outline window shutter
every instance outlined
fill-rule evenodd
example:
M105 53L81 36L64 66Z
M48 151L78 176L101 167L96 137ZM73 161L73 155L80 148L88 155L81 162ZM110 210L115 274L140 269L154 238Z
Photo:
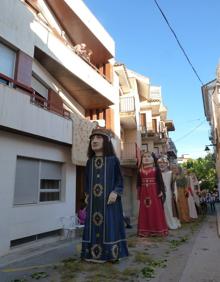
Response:
M15 205L26 204L30 204L37 203L38 199L39 177L39 161L37 160L19 157L17 158L16 171L15 184L14 203Z
M141 113L141 119L140 117L141 125L142 129L146 129L146 114L145 113Z
M51 89L49 89L48 96L48 103L49 101L48 106L49 110L50 110L59 114L63 115L63 101L61 97L56 92Z
M52 162L48 161L41 161L41 165L40 178L43 179L56 180L60 180L61 178L61 163Z
M114 133L114 110L110 108L109 108L107 109L106 110L106 115L105 113L106 118L106 122L105 125L106 123L106 128L112 130Z
M27 86L31 87L32 71L32 59L31 57L20 50L17 53L17 57L15 75L15 80Z
M113 81L113 66L109 63L108 62L105 66L105 75L109 82L112 83Z

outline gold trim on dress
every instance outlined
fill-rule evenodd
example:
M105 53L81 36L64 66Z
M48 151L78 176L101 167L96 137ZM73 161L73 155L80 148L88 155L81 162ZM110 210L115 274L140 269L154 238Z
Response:
M91 253L93 258L98 259L100 258L102 253L102 249L101 245L96 244L94 245L93 245L91 249Z
M112 254L113 258L116 258L114 259L118 258L119 252L119 250L118 245L113 245L112 248Z
M95 160L95 168L97 169L101 169L104 163L103 158L104 157L96 157Z
M103 191L103 186L100 184L95 184L93 187L93 195L97 197L100 197L102 195Z
M95 212L93 215L93 222L96 226L100 226L103 222L103 215L99 212Z

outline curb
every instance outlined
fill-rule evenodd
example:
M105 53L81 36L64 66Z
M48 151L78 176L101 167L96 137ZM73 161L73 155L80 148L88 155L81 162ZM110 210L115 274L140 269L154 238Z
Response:
M73 254L77 252L76 250L74 251L75 247L76 249L77 244L79 244L80 240L79 238L75 238L71 240L67 240L57 241L47 245L42 244L42 245L35 248L36 247L30 247L30 249L25 251L22 248L20 251L16 251L8 254L2 257L0 257L0 269L12 264L17 263L19 263L28 259L30 259L34 258L49 252L54 252L59 249L64 248L68 246L71 246L73 250Z
M218 204L216 204L216 217L217 229L217 233L220 238L220 205Z

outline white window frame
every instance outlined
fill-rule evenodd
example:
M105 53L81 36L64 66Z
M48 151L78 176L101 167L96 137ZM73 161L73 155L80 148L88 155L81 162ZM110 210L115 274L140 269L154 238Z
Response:
M40 204L48 203L61 202L62 200L62 193L63 177L62 172L63 168L63 164L64 163L47 160L45 160L30 158L22 156L17 156L17 163L19 159L22 160L33 160L37 162L38 162L38 174L37 172L38 177L37 184L37 188L36 186L37 192L35 196L33 193L33 197L34 201L32 202L24 202L18 203L19 195L19 191L16 191L16 186L17 184L15 180L14 201L14 206L26 205L35 204L33 205ZM61 169L58 168L60 171L60 176L54 179L42 177L42 170L41 172L42 166L42 162L46 163L50 163L59 164ZM54 180L59 182L59 188L53 189L54 188L48 189L41 189L41 180ZM57 200L52 200L42 201L40 200L41 194L42 193L59 193L59 199ZM18 195L18 199L15 198L15 197L16 192ZM17 172L17 166L16 168L16 174ZM17 189L19 189L18 185Z
M14 79L15 68L16 60L16 55L17 57L16 51L11 48L2 42L0 42L0 73L1 73L10 78ZM9 83L6 79L0 78L0 83L2 83L8 85L9 85ZM2 55L3 53L3 57L2 59Z

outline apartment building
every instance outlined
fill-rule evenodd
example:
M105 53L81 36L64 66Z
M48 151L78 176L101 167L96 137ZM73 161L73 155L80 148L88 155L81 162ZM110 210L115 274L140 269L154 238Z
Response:
M168 110L164 105L162 99L161 86L154 86L150 85L148 95L145 100L142 101L140 106L141 112L141 125L142 147L142 151L150 151L154 152L158 156L163 155L167 155L171 162L172 161L177 158L176 154L177 152L174 144L169 137L169 132L175 130L175 128L172 120L167 120L167 114Z
M92 128L91 123L85 120L95 120L114 131L118 139L114 140L118 155L117 143L120 138L119 113L117 114L119 88L118 83L118 78L113 72L115 49L114 41L81 0L67 0L63 1L43 0L1 0L0 57L0 186L0 231L1 235L0 246L0 255L8 254L15 247L27 242L32 242L50 236L59 236L62 229L61 217L69 216L74 214L83 192L84 169L89 132Z
M140 156L141 141L140 130L140 92L138 89L137 80L132 71L126 68L126 65L117 63L114 65L114 69L119 78L120 90L119 104L120 122L120 133L121 137L120 141L121 147L121 151L120 158L122 171L124 179L124 194L122 198L124 211L126 215L137 219L138 209L137 193L136 189L137 173L137 163Z
M161 87L151 86L149 78L130 70L123 64L115 64L114 69L119 78L120 90L120 104L119 102L121 133L121 163L125 186L125 194L123 201L125 214L133 217L137 217L138 207L136 184L137 171L140 160L141 152L146 151L150 151L154 152L158 155L163 154L167 154L170 160L176 159L176 149L174 144L168 135L168 132L175 130L175 128L172 120L167 120L167 110L162 102Z
M211 146L214 150L216 165L216 169L218 180L218 189L220 193L220 137L220 101L219 97L220 91L220 65L218 64L216 71L216 77L211 81L202 86L202 93L204 110L207 122L208 120L210 127L209 138L210 142L211 143L206 145Z

